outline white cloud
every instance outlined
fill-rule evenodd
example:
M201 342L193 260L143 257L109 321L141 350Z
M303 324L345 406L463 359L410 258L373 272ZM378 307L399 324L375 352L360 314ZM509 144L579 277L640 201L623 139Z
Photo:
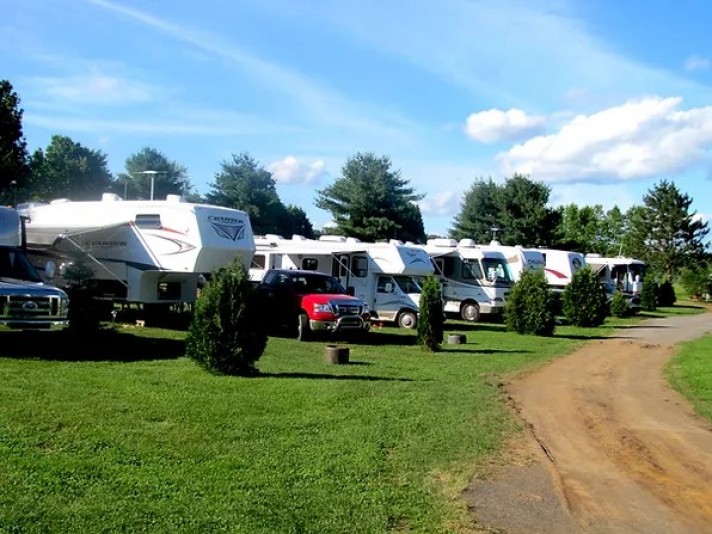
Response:
M705 70L709 69L710 65L710 60L704 57L697 55L692 55L685 60L684 66L685 70L692 71L696 71Z
M567 122L555 134L538 136L515 146L497 157L503 172L509 174L516 172L527 174L537 179L555 182L589 181L599 179L617 179L628 180L680 172L691 168L707 159L712 145L712 106L680 110L681 98L647 97L589 115L579 115Z
M700 213L696 213L693 217L694 222L695 221L700 221L704 223L709 223L712 219L712 215L710 214Z
M484 143L489 143L510 140L514 140L537 133L544 125L546 121L544 117L528 115L522 110L513 108L506 111L495 109L473 113L467 117L465 129L466 134L471 138Z
M433 195L429 195L417 203L422 213L422 214L435 216L444 215L451 215L458 213L460 200L459 195L452 191L443 191Z
M147 84L137 81L104 74L99 68L92 68L89 72L75 75L60 77L37 77L30 79L38 91L53 100L62 102L87 104L91 103L108 104L121 104L151 101L156 93L154 88Z
M267 170L271 173L276 182L284 184L314 184L322 181L320 180L330 174L326 171L324 161L318 160L310 164L298 160L292 156L288 156L280 161L274 162L267 166Z

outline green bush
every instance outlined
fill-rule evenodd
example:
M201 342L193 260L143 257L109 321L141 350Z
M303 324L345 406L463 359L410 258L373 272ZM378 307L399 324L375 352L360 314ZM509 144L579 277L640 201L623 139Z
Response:
M568 321L574 326L587 327L599 326L603 323L608 312L608 307L606 293L597 276L590 267L586 266L575 273L569 285L565 288L563 296L563 312Z
M655 294L657 306L669 307L674 305L676 301L676 297L673 285L670 280L666 280L657 286Z
M505 321L508 329L515 331L520 334L532 334L544 336L553 335L555 328L555 318L553 310L554 302L553 296L549 289L545 276L541 270L525 270L520 279L512 288L505 307Z
M436 277L430 276L425 279L419 303L419 316L417 326L417 340L418 344L432 351L438 351L443 340L443 309L440 283Z
M186 354L204 368L215 373L231 375L251 375L257 372L255 365L264 351L268 340L259 315L254 291L244 266L236 259L226 268L216 273L203 289L196 303L194 313L186 340Z
M63 271L62 276L67 286L66 292L69 299L68 320L68 329L77 334L86 335L95 333L99 331L101 314L93 279L94 274L85 257L76 257Z
M657 300L658 284L653 276L647 276L643 278L641 294L640 296L642 309L650 311L657 309Z
M628 298L626 295L620 292L616 291L613 295L610 304L610 309L611 315L621 318L627 317L632 315L632 311L630 307L629 308Z

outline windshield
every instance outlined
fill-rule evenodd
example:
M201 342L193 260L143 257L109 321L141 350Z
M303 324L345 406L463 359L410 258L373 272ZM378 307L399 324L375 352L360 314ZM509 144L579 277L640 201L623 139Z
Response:
M422 288L414 278L410 276L393 276L393 278L401 290L402 291L407 294L419 294L422 292Z
M632 274L634 279L637 275L638 276L642 279L644 275L645 269L645 265L643 264L630 264L629 269Z
M510 282L512 281L506 261L504 259L494 258L483 258L482 261L483 267L486 274L486 279L491 282Z
M298 293L302 294L317 293L340 294L348 293L338 279L328 276L320 276L304 274L293 274L292 279Z
M0 278L9 278L26 281L35 282L40 282L42 281L36 270L31 264L22 250L16 248L0 247Z

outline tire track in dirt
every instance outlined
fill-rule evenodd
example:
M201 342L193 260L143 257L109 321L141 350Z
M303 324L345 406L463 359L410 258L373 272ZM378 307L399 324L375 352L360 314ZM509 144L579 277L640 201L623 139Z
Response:
M698 337L712 330L712 315L702 315L648 321L640 327L619 330L613 338L589 343L577 351L507 385L507 389L519 414L546 455L544 462L550 470L551 487L560 497L558 504L576 523L563 521L550 525L536 523L536 518L519 517L516 523L496 522L476 498L475 515L479 518L485 517L488 526L509 532L566 532L578 525L580 530L588 532L632 532L663 533L712 532L712 428L693 414L686 401L668 387L662 375L662 367L674 353L673 344ZM526 492L521 483L528 477L519 474L517 491ZM499 481L502 497L506 499L507 483Z

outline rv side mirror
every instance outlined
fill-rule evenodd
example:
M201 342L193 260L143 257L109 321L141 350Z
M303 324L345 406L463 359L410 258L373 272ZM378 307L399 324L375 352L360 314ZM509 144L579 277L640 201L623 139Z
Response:
M55 275L56 267L55 263L53 261L49 261L45 264L44 271L44 279L49 282L53 280Z
M394 289L393 286L393 284L389 282L390 283L386 283L385 288L386 293L392 293Z
M355 296L355 290L354 286L348 286L347 289L347 294L351 296Z

